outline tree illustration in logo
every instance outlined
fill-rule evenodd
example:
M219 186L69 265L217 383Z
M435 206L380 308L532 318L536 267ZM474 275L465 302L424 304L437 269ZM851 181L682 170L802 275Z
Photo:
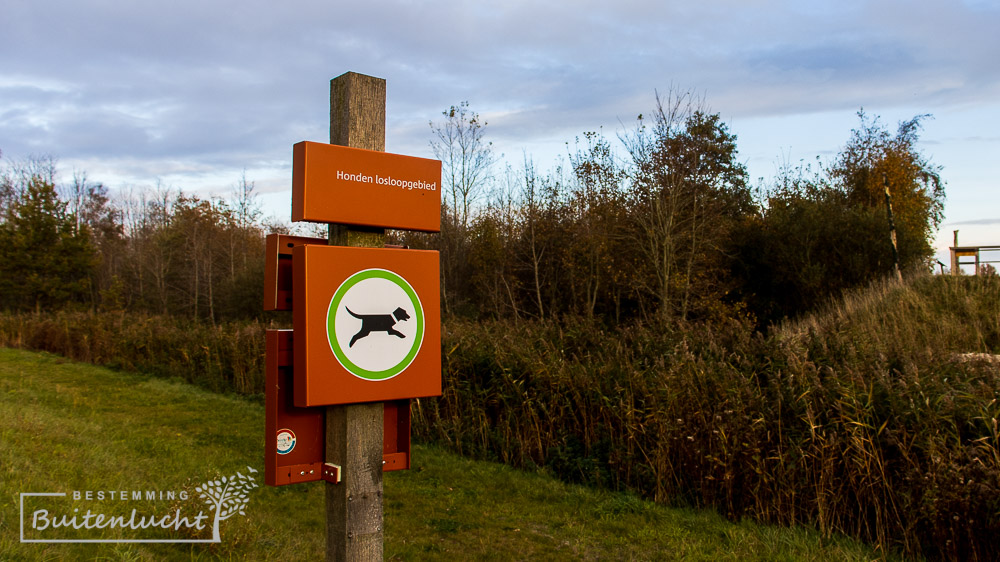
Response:
M239 472L228 478L223 477L219 480L213 480L195 488L200 498L204 499L207 504L215 507L215 516L213 524L213 542L221 542L219 527L221 521L225 520L237 513L245 516L245 507L249 500L249 491L258 486L252 476L246 476ZM259 472L248 466L248 470L252 473Z

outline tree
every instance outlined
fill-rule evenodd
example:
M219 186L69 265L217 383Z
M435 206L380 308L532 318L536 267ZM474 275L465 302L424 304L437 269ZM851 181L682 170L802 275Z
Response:
M757 319L761 327L807 312L851 287L862 285L891 266L890 253L872 251L872 239L883 241L886 230L885 214L877 209L850 204L846 194L823 183L821 178L819 183L798 184L795 188L771 193L763 216L750 222L734 236L738 266L735 273L740 282L741 296Z
M259 304L263 297L263 286L259 281L264 275L264 252L265 238L261 223L262 212L255 190L255 182L247 180L245 170L234 188L228 204L219 204L219 214L227 243L224 249L224 259L228 264L228 275L219 288L220 299L217 308L222 318L255 317L260 315Z
M469 235L469 261L471 272L469 281L477 297L477 303L480 315L487 314L502 318L513 317L517 319L520 315L520 308L515 297L516 283L512 287L510 249L511 225L507 218L495 208L490 208L477 215L470 226Z
M862 111L858 112L860 126L852 130L847 144L830 164L815 172L807 166L784 167L756 224L737 235L742 294L762 325L802 314L845 291L893 273L894 263L890 241L884 182L888 181L898 233L901 267L926 266L932 254L931 237L941 219L944 195L940 169L925 159L916 148L922 115L900 124L896 134L892 136L876 117L871 119Z
M568 214L570 237L574 244L573 252L567 255L567 283L577 311L589 318L593 318L599 303L612 302L617 318L622 291L630 269L624 266L621 244L626 213L623 186L626 176L625 172L616 160L610 144L603 136L595 132L584 133L585 147L581 149L578 142L576 153L570 155L574 181L569 191Z
M665 99L658 97L651 129L642 122L633 134L623 139L633 161L632 201L633 217L633 239L646 264L649 280L642 286L656 297L660 320L686 320L694 313L706 313L727 291L728 276L725 272L725 249L732 226L753 211L753 203L747 183L745 167L737 161L736 136L730 133L718 114L712 114L689 92L671 92Z
M543 264L547 256L554 252L550 233L555 214L552 203L556 197L552 181L547 182L538 176L533 162L525 156L521 200L521 226L519 230L522 251L518 253L530 274L530 280L527 285L532 288L533 308L537 307L537 316L543 319L546 315L546 310L543 285L551 285L546 278L547 271Z
M429 142L435 156L442 161L443 186L442 222L439 243L441 255L441 277L442 305L447 313L468 301L467 291L469 287L468 244L468 230L473 205L481 196L495 159L491 143L485 140L485 123L476 112L470 111L467 100L442 112L446 120L441 124L429 123L435 137Z
M514 249L518 231L520 180L513 168L507 164L499 182L495 184L490 197L485 206L471 222L469 236L469 262L472 272L470 282L477 297L480 315L491 315L498 318L510 318L519 319L524 311L520 299L523 289L517 274L517 261Z
M0 221L4 221L11 201L12 201L14 193L14 186L8 174L4 173L0 175ZM2 159L2 151L0 151L0 159Z
M442 161L446 204L450 207L453 221L463 229L467 228L472 205L479 199L495 159L491 142L485 140L485 128L487 124L478 114L469 110L469 101L463 101L457 106L452 106L441 114L446 118L443 124L429 123L435 137L430 143L435 157Z
M39 156L35 155L19 160L9 161L0 174L0 221L4 220L13 203L22 198L27 187L32 181L43 181L55 185L56 164L54 157L47 155Z
M167 314L171 313L171 288L177 284L174 280L181 257L178 250L183 248L176 236L168 228L172 222L177 201L180 195L168 187L158 185L154 191L140 190L129 194L122 204L124 227L127 241L126 250L129 257L124 263L129 289L128 302L137 308L156 313Z
M89 278L95 262L89 230L85 225L77 229L75 215L66 212L66 204L60 201L52 182L43 176L34 176L29 178L18 196L7 209L4 222L0 226L0 306L9 310L46 309L62 307L70 303L86 301L89 296Z
M232 192L229 206L232 211L232 217L236 227L243 231L254 228L259 222L262 215L262 211L258 199L258 195L255 191L255 182L248 180L244 169Z
M878 209L885 215L886 202L884 182L888 182L891 193L893 213L898 231L900 261L903 268L927 264L933 254L932 237L943 216L945 185L940 176L941 167L933 164L924 157L917 148L922 121L931 116L919 115L900 123L895 135L890 134L878 117L870 118L862 109L857 113L861 125L851 131L850 139L829 168L828 173L831 184L846 194L849 204ZM871 240L873 251L890 251L888 229L886 225L885 235Z
M90 281L92 306L96 309L102 299L100 295L107 291L111 291L117 280L119 293L121 288L120 277L122 273L125 243L121 211L112 205L107 189L103 184L88 182L86 172L75 172L72 183L63 190L68 212L75 218L76 231L80 232L84 227L88 229L97 258ZM122 294L116 294L115 299L120 299ZM120 302L112 306L120 306Z

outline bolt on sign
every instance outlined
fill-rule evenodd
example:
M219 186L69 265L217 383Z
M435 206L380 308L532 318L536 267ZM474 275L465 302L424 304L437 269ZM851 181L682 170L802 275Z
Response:
M293 298L295 379L293 384L295 404L300 407L394 400L441 395L439 264L437 252L419 250L303 245L293 248Z

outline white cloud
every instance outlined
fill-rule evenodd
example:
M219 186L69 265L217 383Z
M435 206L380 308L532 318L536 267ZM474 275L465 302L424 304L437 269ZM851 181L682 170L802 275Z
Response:
M993 2L932 0L723 1L689 2L634 1L468 2L457 1L329 2L324 0L123 2L96 0L9 0L0 25L0 148L7 155L47 152L73 163L107 162L101 172L129 179L171 177L181 187L237 176L243 168L271 175L296 141L326 139L328 79L350 69L388 79L389 149L426 154L430 120L450 105L466 100L489 120L489 132L512 160L520 158L520 146L557 145L603 125L607 133L652 108L654 92L676 87L704 92L711 107L730 120L781 119L796 115L843 113L843 140L858 107L909 108L932 113L993 103L1000 93L1000 33L1000 13ZM796 139L771 147L740 147L744 153L778 153ZM959 136L989 136L994 132L984 128L955 132Z

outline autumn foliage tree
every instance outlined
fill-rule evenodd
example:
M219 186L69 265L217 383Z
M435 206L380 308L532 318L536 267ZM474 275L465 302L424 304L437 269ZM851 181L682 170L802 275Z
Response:
M925 263L933 254L931 242L934 231L943 217L944 184L940 176L941 168L928 161L916 147L922 122L929 115L919 115L899 124L896 132L893 136L877 117L870 117L862 110L858 111L859 126L851 131L850 139L828 170L831 184L845 194L849 205L870 209L879 209L884 216L886 205L885 188L890 190L895 224L898 230L900 261L904 268ZM874 247L887 248L887 234Z
M763 325L803 313L849 289L892 274L894 266L886 206L885 187L888 182L898 235L900 261L903 269L927 269L933 252L931 238L943 215L944 186L939 167L931 163L916 149L923 115L901 123L893 136L879 120L859 111L860 126L852 130L848 143L828 166L785 166L775 180L759 218L736 237L738 262L735 272L741 287L742 297Z
M891 273L893 265L886 210L885 181L891 188L903 268L922 266L931 254L930 236L940 220L944 190L939 168L926 160L917 148L920 117L902 123L894 136L879 121L860 113L860 124L837 157L813 169L786 167L760 197L755 196L738 153L736 137L719 116L688 92L672 92L658 100L651 118L641 119L635 128L619 135L624 144L618 148L597 132L584 133L564 163L540 173L528 157L521 168L508 167L500 182L491 183L493 197L470 209L466 228L443 228L436 247L464 258L443 269L446 302L463 303L448 314L524 318L562 318L574 316L616 324L635 320L671 323L714 321L734 316L757 318L759 326L804 313L841 292ZM450 225L464 224L451 215Z
M121 274L125 290L124 298L129 307L150 312L184 315L214 322L227 319L256 317L261 314L263 276L264 226L247 219L239 210L239 205L216 198L206 199L164 191L143 194L132 201L125 254L131 257Z

